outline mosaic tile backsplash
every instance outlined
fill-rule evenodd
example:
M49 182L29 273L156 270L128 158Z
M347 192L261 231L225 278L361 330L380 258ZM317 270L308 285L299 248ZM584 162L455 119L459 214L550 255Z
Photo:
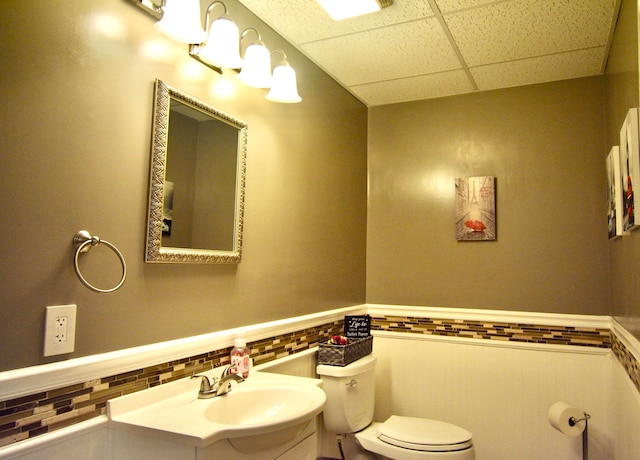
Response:
M619 362L622 364L634 385L640 392L640 362L625 346L618 338L615 334L612 334L612 349Z
M182 359L95 380L0 402L0 447L56 430L106 413L106 402L110 399L179 379L229 363L230 347ZM393 316L372 316L372 330L435 335L483 340L491 340L605 348L611 348L625 368L636 387L640 392L640 366L638 361L609 329L587 328L508 323ZM330 337L343 332L343 321L335 321L295 332L248 343L255 365L291 355L316 346Z

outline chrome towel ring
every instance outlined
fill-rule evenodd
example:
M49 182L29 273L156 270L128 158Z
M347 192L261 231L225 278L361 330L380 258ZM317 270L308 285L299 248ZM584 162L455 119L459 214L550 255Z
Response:
M101 240L98 236L92 235L87 230L81 230L74 235L73 244L76 248L74 263L75 272L82 283L91 290L101 293L108 293L116 291L118 289L123 285L126 278L126 264L123 256L119 250L111 243L105 240ZM80 253L88 252L92 247L99 244L103 244L109 247L118 257L122 266L122 277L119 283L114 287L110 289L101 289L94 286L87 281L83 276L80 271L78 263Z

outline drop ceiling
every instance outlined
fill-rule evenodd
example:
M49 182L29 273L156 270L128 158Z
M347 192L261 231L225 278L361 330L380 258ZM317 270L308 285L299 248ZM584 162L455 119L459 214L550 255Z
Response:
M394 0L393 5L376 13L334 22L315 0L239 0L250 10L369 107L374 106L597 75L604 73L611 39L616 22L620 0Z

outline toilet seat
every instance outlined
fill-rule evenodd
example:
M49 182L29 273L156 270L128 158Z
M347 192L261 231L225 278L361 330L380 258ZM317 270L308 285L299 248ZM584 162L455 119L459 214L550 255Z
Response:
M377 427L377 437L384 442L398 447L425 452L450 452L468 449L472 446L472 435L469 431L457 426L443 421L412 417L393 416Z
M385 442L378 437L378 429L382 423L374 422L363 430L353 434L358 444L366 451L376 454L385 458L399 460L475 460L475 449L472 443L468 449L444 452L433 452L410 449L396 446L389 443Z

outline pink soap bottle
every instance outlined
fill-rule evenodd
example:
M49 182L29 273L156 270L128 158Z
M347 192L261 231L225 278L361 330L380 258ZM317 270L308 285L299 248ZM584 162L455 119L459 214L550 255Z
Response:
M250 364L250 352L246 345L245 338L239 337L235 339L234 346L230 354L230 360L232 368L235 368L233 372L241 375L245 378L247 378L249 374Z

